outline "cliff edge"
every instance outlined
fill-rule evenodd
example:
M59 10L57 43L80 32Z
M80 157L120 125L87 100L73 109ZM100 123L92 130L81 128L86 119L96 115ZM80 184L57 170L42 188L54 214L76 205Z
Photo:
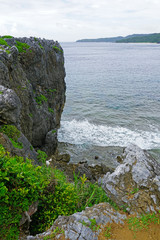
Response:
M65 77L64 60L63 51L59 43L52 40L41 39L32 37L28 38L16 38L9 36L4 36L0 38L0 125L8 124L15 125L20 131L23 139L30 142L33 147L38 148L44 151L49 155L53 154L55 152L57 144L57 129L60 124L60 120L65 101L65 93L66 87L64 79Z

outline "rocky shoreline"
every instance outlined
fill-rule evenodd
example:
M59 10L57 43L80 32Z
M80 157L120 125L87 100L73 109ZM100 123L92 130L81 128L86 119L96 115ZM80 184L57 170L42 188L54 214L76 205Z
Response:
M38 150L44 151L50 158L48 167L55 167L62 170L68 177L68 181L73 181L73 172L77 174L81 177L85 176L88 181L93 182L97 182L104 190L106 194L120 209L116 210L107 203L101 203L87 208L81 212L75 213L69 216L59 216L50 229L43 233L32 236L22 231L19 239L23 240L36 239L53 239L53 234L56 239L85 240L98 240L98 235L102 230L104 225L112 222L123 223L127 216L133 214L139 216L143 213L159 213L160 209L160 164L147 153L135 145L131 145L125 148L123 155L118 157L119 164L115 169L106 167L105 164L90 166L85 160L75 164L69 163L70 159L69 154L61 155L57 153L57 130L60 124L60 120L65 102L65 93L66 87L64 79L65 75L63 51L59 43L49 40L33 38L15 38L7 36L0 38L0 47L0 144L13 156L20 156L31 159L35 165L43 165L38 156ZM37 210L38 205L38 201L28 206L30 210L23 212L20 224L21 227L26 224L31 224L32 216ZM16 138L11 131L8 134L9 129L15 130ZM29 226L27 225L27 231Z

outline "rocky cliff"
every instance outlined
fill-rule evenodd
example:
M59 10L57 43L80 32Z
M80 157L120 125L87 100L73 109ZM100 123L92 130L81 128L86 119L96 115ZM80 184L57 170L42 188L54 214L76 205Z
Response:
M30 37L31 38L16 38L8 36L0 37L0 125L7 124L13 124L21 131L23 140L25 138L31 143L33 147L37 147L45 151L50 155L55 151L57 144L57 129L60 124L61 113L62 113L65 101L65 92L66 88L64 80L65 75L63 51L59 43L52 40L48 40Z

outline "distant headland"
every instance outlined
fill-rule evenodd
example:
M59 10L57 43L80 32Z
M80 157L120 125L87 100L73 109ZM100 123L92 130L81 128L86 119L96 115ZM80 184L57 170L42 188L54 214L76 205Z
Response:
M105 38L89 39L83 39L75 41L77 42L107 42L124 43L160 43L160 33L152 33L150 34L137 34L129 35L125 37L120 36L116 37Z

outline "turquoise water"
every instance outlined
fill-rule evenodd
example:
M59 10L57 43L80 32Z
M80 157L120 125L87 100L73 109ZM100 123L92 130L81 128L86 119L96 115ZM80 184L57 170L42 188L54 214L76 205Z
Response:
M58 134L60 151L70 153L73 161L82 160L82 158L95 163L94 154L98 154L101 162L105 161L105 151L108 157L108 148L115 150L119 153L119 149L126 146L130 143L134 143L144 149L153 150L156 156L159 156L160 142L160 45L158 44L132 44L98 43L61 43L65 56L66 80L67 87L65 108L62 116L61 127ZM116 154L113 154L115 159Z

